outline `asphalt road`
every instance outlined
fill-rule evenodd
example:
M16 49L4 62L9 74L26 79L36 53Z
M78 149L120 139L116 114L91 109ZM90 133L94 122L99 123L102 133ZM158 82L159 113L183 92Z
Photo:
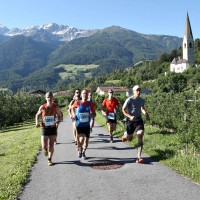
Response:
M51 200L110 200L119 200L123 199L128 200L158 200L196 200L200 199L200 185L196 184L190 180L185 178L159 163L154 161L144 154L145 164L136 164L137 150L122 142L119 138L114 138L114 143L109 143L109 137L107 131L101 127L96 122L90 139L89 146L86 152L87 160L80 159L77 155L76 146L73 142L72 125L71 120L67 115L62 123L60 123L58 131L58 143L55 147L54 155L52 160L54 164L53 166L48 166L47 159L42 152L37 156L37 161L33 167L29 180L18 199L23 200L42 200L46 199ZM100 169L96 169L92 167L96 162L102 163L102 161L108 163L110 161L116 161L124 165L121 168L104 170Z

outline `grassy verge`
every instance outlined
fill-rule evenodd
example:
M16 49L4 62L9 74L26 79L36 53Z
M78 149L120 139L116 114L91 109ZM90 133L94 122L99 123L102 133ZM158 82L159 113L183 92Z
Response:
M21 190L24 184L26 183L29 172L36 159L36 157L41 146L40 141L40 130L35 128L35 124L33 120L22 124L17 124L4 130L0 132L0 164L1 162L0 169L0 199L15 199L17 195Z
M200 184L200 161L199 157L196 157L191 154L187 154L183 153L182 149L179 144L178 140L178 136L169 132L160 130L160 129L154 127L148 126L148 122L145 126L144 144L143 153L144 153L152 158L157 161L158 161L168 167L182 175L194 181L195 182ZM122 122L118 121L117 129L115 132L115 136L121 138L125 130L125 126ZM105 123L105 119L102 115L98 113L96 119L97 123L98 123L103 126L103 128L107 129L107 125ZM131 146L137 146L137 139L136 134L131 142L126 142Z
M7 200L16 199L16 198L26 183L32 167L36 160L36 158L41 148L41 138L40 140L41 133L41 129L35 128L35 121L34 119L27 122L16 124L13 126L8 127L0 131L0 190L0 200ZM67 107L62 109L64 116L66 116L67 112Z

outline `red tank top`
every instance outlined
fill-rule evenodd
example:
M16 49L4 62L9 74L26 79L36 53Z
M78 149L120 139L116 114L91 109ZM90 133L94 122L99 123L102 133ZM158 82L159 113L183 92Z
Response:
M42 127L44 128L48 128L55 127L55 123L56 111L56 104L54 103L53 102L52 107L47 107L47 104L43 104L42 107Z

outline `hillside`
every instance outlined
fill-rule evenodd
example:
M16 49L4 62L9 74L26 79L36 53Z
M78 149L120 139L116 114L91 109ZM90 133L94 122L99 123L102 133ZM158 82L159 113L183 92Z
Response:
M10 40L5 42L0 45L0 72L1 70L0 80L12 80L16 78L22 78L27 76L31 73L43 67L47 64L48 56L51 52L57 48L57 47L52 45L52 44L41 42L37 42L27 37L23 36L16 36L11 39Z
M141 60L156 60L160 54L164 52L170 52L172 49L177 48L181 45L183 39L176 37L170 36L145 35L130 30L115 26L109 27L97 32L89 37L84 37L73 40L58 48L53 44L42 42L37 42L24 36L17 36L5 42L0 44L0 84L4 87L8 87L14 91L25 86L29 88L41 88L41 82L43 82L43 87L54 88L58 85L68 84L69 80L63 80L57 75L63 71L63 69L57 69L56 66L64 64L87 65L99 65L99 67L89 70L93 77L113 72L115 69L128 67ZM76 79L79 80L83 79L86 77L79 74Z

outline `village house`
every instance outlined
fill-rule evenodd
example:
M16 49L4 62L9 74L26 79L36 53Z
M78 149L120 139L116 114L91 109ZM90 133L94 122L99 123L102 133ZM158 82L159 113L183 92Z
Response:
M46 93L46 91L40 90L35 90L28 93L31 94L40 94L45 95Z
M98 86L96 92L98 95L107 95L108 90L111 89L113 90L114 94L114 96L129 96L128 91L129 90L125 87L119 86Z
M53 96L62 96L73 97L74 93L73 95L73 92L61 91L53 93Z
M148 89L143 88L145 89L143 89L142 87L140 94L140 96L144 96L151 95L152 91ZM133 96L133 88L129 88L129 96Z

